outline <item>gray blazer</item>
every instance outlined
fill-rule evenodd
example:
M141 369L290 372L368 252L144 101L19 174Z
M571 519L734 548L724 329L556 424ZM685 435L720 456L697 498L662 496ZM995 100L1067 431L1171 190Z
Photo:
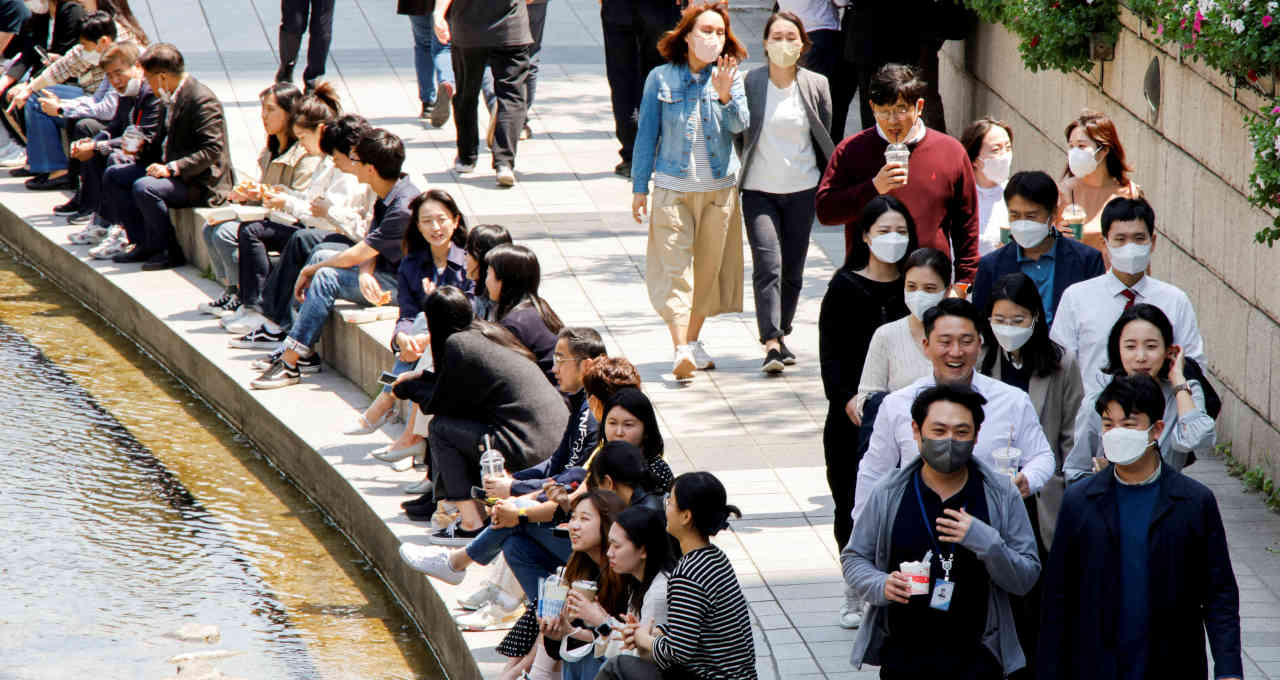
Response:
M797 69L796 83L809 123L812 143L817 154L817 166L821 174L835 149L830 130L832 119L832 103L827 77L801 67ZM745 77L745 88L750 114L749 128L735 139L741 157L741 168L738 175L739 183L747 176L763 124L767 100L768 65L749 71Z
M988 508L990 525L975 519L960 545L976 554L985 566L991 580L986 624L982 642L1001 663L1006 675L1025 666L1026 661L1017 637L1009 595L1026 595L1036 583L1041 569L1033 531L1021 497L1014 486L984 463L975 461L984 478L983 486ZM863 663L880 664L880 651L888 634L886 608L891 605L883 591L888 575L898 567L889 563L894 520L908 485L923 463L921 457L895 471L873 491L848 543L840 554L845 581L871 606L859 629L853 647L851 663L859 669Z
M1055 473L1037 493L1037 507L1040 530L1046 549L1051 546L1057 518L1065 489L1063 466L1074 447L1076 418L1084 396L1079 371L1073 358L1064 353L1059 370L1048 377L1032 376L1029 381L1028 392L1055 457ZM1001 362L997 360L993 365L991 378L1000 379ZM1086 408L1092 408L1091 402Z

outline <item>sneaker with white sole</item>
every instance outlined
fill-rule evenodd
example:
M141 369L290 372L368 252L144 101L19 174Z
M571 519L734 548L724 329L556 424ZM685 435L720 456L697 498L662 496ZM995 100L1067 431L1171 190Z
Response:
M260 327L265 328L268 319L263 314L242 305L235 316L225 316L220 319L220 323L227 332L236 335L242 335Z
M240 349L261 349L274 350L286 339L287 335L284 331L277 333L271 333L264 326L256 329L242 336L230 339L228 343L228 347Z
M99 244L89 250L89 255L95 259L109 260L126 252L129 244L127 234L121 225L111 226L107 234Z
M201 313L217 317L221 317L223 313L229 310L238 310L241 306L237 292L231 289L226 289L221 296L211 301L200 303L197 308Z
M489 582L479 589L464 597L457 600L457 604L459 608L467 611L475 611L496 600L501 590L497 584Z
M290 366L281 358L258 377L250 382L250 388L260 390L274 389L298 384L300 380L300 373L297 367Z
M323 363L318 354L314 353L307 357L298 357L296 366L301 374L313 374L321 372ZM260 371L264 371L270 368L283 354L283 348L277 347L266 357L251 362L251 368Z
M713 360L709 355L701 340L696 340L689 343L695 365L698 370L707 370L716 368Z
M94 224L90 224L82 230L69 235L68 239L72 244L96 246L107 236L109 229Z
M496 181L499 186L507 187L511 187L515 185L516 179L513 168L509 165L503 164L499 164L496 170Z
M455 620L460 629L464 631L481 631L504 630L512 628L524 613L524 606L518 602L510 609L504 608L499 602L493 602L486 605L479 610L471 613L458 616Z
M460 585L465 578L466 570L455 570L449 565L448 556L450 551L437 548L406 543L401 543L399 550L400 558L411 568L417 571L441 580L452 585Z
M427 539L434 545L457 547L464 547L477 537L487 526L487 524L473 530L467 530L461 527L460 519L446 527L429 534Z
M675 350L673 359L672 372L677 381L682 381L692 380L693 371L696 370L696 365L689 345L679 345Z
M839 623L842 628L849 629L856 629L860 627L863 619L864 604L851 587L846 586L844 603L841 606L839 612Z
M453 167L453 171L458 174L468 174L475 171L475 163L463 163L460 159L455 158Z

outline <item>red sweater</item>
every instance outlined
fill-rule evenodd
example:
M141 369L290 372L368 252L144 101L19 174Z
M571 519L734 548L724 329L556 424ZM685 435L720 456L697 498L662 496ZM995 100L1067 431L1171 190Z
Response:
M918 242L921 247L933 247L953 257L957 281L971 281L975 275L979 259L979 230L975 183L971 164L964 149L955 138L928 128L925 136L911 148L908 183L890 193L907 207L916 225ZM816 196L816 215L821 224L832 226L845 223L846 254L856 236L856 220L863 209L878 193L871 181L883 166L887 142L871 127L843 140L836 148L821 180Z

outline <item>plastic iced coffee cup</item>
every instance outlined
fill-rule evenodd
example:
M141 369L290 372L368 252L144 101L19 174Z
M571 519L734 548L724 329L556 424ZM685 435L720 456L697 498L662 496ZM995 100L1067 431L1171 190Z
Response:
M134 126L129 126L122 135L121 141L124 152L131 155L137 154L141 148L144 138L143 134Z
M992 455L994 460L994 466L997 472L1008 476L1011 479L1018 474L1018 464L1022 455L1022 451L1014 447L1001 447L992 451Z
M1085 212L1080 205L1073 203L1064 208L1062 214L1062 219L1065 224L1071 227L1074 238L1078 240L1082 238L1083 234L1083 229L1086 216Z
M907 578L910 584L910 595L912 596L929 594L930 578L930 564L919 560L919 562L901 562L899 569Z
M568 592L568 588L557 580L549 579L544 584L542 596L539 605L541 611L539 615L547 618L560 616L563 609Z
M572 583L572 590L578 593L589 601L594 601L598 590L597 582L589 580L579 580Z
M899 163L904 171L908 171L910 152L906 145L896 144L890 144L885 153L885 163Z

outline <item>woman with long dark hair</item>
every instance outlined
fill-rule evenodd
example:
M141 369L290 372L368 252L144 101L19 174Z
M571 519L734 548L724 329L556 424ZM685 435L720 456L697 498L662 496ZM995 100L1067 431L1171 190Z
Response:
M539 260L531 250L522 245L499 245L484 255L488 273L483 283L491 300L496 301L493 320L511 331L537 358L540 366L552 384L556 383L552 369L557 335L564 325L549 304L537 294L541 276Z
M819 357L824 390L829 403L823 438L828 480L835 502L835 535L838 546L847 543L852 527L850 518L860 452L858 446L861 409L856 400L869 347L877 328L907 316L902 279L906 270L906 255L916 249L915 223L907 208L893 196L883 195L872 199L861 212L857 224L858 234L843 266L833 275L822 302L818 324L819 336ZM840 613L842 625L855 628L860 620L861 604L854 600L851 591ZM909 346L895 351L910 352Z
M644 275L651 303L666 323L674 346L672 373L678 381L691 379L694 371L715 367L699 338L706 317L742 310L743 263L741 213L735 190L739 164L732 142L750 123L743 78L736 67L748 54L733 32L727 7L720 3L701 3L688 6L677 25L660 40L658 50L669 62L648 72L640 109L632 164L633 218L641 224L649 203L650 179L655 183Z
M1101 214L1107 203L1116 198L1136 199L1144 196L1141 187L1127 176L1131 170L1115 124L1106 114L1086 109L1066 126L1064 134L1068 147L1067 164L1060 182L1059 203L1059 229L1065 235L1074 236L1074 225L1080 225L1080 240L1101 252L1109 265L1109 255L1101 229Z
M473 310L477 318L487 321L493 321L493 311L498 301L490 299L485 282L488 276L488 265L485 258L488 252L499 245L511 244L513 240L508 230L500 225L492 224L482 224L474 227L469 234L466 246L466 267L467 275L474 285Z
M1164 429L1158 441L1162 461L1175 470L1181 470L1197 451L1210 450L1216 441L1215 422L1208 409L1205 390L1199 379L1187 377L1204 375L1195 361L1185 356L1181 346L1174 344L1172 324L1161 308L1142 302L1124 311L1113 326L1107 342L1108 363L1103 373L1112 376L1146 373L1157 381L1165 397ZM1104 468L1109 464L1103 454L1101 439L1101 418L1093 409L1085 408L1080 411L1075 426L1075 445L1063 467L1068 483ZM1084 404L1094 404L1101 389L1085 396Z
M258 158L260 181L242 180L230 193L227 200L233 204L261 206L268 215L256 220L245 220L246 224L270 222L291 232L297 229L298 220L282 210L284 202L280 188L296 192L306 191L324 156L299 142L294 130L296 115L304 99L297 87L287 84L274 84L260 92L261 118L267 141ZM204 313L222 317L221 323L228 332L241 335L258 327L265 318L261 313L243 305L240 290L242 267L237 260L243 223L233 216L224 222L204 225L202 235L207 246L215 279L225 285L224 294L214 301L199 304L198 310ZM329 88L321 101L326 110L336 110L338 103L336 92ZM259 290L266 274L265 268L254 281ZM251 306L259 301L255 299L248 301ZM255 233L266 230L255 227Z

